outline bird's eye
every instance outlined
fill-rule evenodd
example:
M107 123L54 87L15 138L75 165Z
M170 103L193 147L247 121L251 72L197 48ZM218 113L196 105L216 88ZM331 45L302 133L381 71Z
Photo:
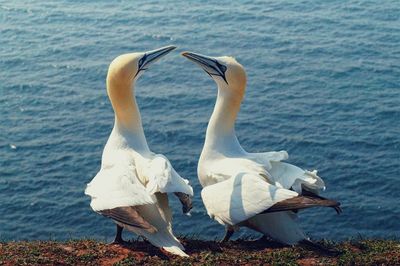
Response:
M221 73L225 73L227 69L227 67L226 66L222 64L217 61L218 68L223 72Z

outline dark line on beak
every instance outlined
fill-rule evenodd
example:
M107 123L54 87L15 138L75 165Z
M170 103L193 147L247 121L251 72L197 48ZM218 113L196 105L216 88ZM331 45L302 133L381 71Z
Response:
M210 77L214 76L218 76L222 78L228 85L228 83L225 76L226 67L225 66L225 71L223 71L219 68L210 64L207 60L209 60L216 64L217 65L222 65L215 59L207 57L207 59L192 53L184 53L182 55L195 62L199 63L202 67L202 68ZM207 67L214 69L218 74L215 74L211 73L204 68L204 66Z

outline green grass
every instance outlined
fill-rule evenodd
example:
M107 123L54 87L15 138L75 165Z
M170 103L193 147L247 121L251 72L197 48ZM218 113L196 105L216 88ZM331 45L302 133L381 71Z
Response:
M126 247L108 244L94 240L73 240L65 242L45 241L36 241L4 242L0 243L0 265L116 265L120 266L129 265L255 265L263 264L268 265L400 265L400 242L396 240L369 240L365 239L351 240L340 243L325 241L318 242L323 246L339 251L338 255L331 255L325 254L320 251L300 246L290 247L285 247L273 242L262 240L239 240L221 244L214 241L204 241L185 238L182 241L190 258L182 258L165 253L146 242L140 241L133 241Z

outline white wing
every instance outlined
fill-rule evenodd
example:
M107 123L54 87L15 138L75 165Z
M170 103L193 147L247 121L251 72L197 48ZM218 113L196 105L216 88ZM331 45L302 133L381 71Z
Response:
M84 194L91 196L91 206L94 211L99 211L118 207L142 205L155 203L155 199L147 192L145 188L136 177L134 166L129 167L121 166L113 166L106 168L102 168L89 184L88 184Z
M234 225L246 220L266 210L276 203L284 200L298 196L298 193L285 189L279 188L268 183L266 180L259 176L251 174L240 173L230 178L221 182L205 187L202 191L201 195L205 206L210 217L213 218L223 225Z
M248 157L256 161L264 166L266 170L270 170L272 166L271 167L271 162L277 162L288 159L288 154L286 151L282 150L283 151L275 151L259 153L250 153L249 152Z
M245 173L263 176L266 180L270 180L270 176L263 165L250 159L244 158L223 158L221 159L215 159L207 163L207 169L205 172L206 178L205 182L204 179L202 185L204 187L227 180L236 175L240 173Z
M252 158L259 163L263 164L272 179L271 182L277 186L283 188L289 189L291 188L297 192L301 194L302 190L302 186L313 192L318 194L320 191L325 189L325 185L323 180L317 175L317 171L315 170L311 172L300 168L291 164L285 163L280 161L288 159L288 155L286 151L281 151L277 152L254 153L248 155Z
M148 182L146 185L146 190L151 194L158 192L166 193L181 192L193 196L193 189L189 184L188 180L181 177L179 175L173 168L168 159L164 156L160 154L156 154L153 158L147 161L146 165L143 169L141 173L145 178Z
M302 187L305 187L309 190L317 194L322 190L325 190L325 185L323 180L317 175L317 171L315 170L311 172L290 164L281 162L271 162L272 168L268 171L272 176L274 183L275 181L276 186L288 189L291 188L301 195Z

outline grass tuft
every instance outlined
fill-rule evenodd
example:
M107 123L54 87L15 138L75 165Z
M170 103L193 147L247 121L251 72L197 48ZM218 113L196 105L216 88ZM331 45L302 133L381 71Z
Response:
M0 265L116 265L120 266L129 265L240 265L264 264L269 265L400 265L400 242L396 240L376 240L359 238L339 243L326 240L319 241L318 244L341 252L335 256L325 254L320 251L301 246L290 247L284 246L264 238L259 240L242 239L221 244L214 241L205 241L186 237L181 239L190 258L182 258L166 253L144 241L133 240L128 246L111 245L91 239L71 240L65 242L47 241L34 241L4 242L0 243Z

